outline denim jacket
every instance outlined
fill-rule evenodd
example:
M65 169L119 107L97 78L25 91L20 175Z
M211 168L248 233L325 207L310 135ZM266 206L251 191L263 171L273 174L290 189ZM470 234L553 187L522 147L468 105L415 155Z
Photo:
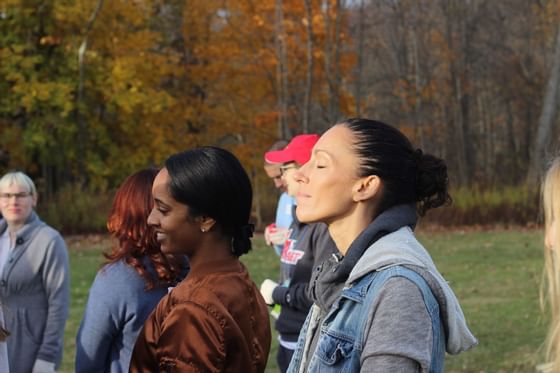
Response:
M380 290L388 279L399 276L406 278L415 284L422 294L427 311L431 318L433 339L431 366L428 372L443 372L445 349L445 336L438 303L426 281L418 274L412 270L401 266L393 266L377 271L371 272L343 290L340 298L333 306L326 316L320 328L320 333L315 352L311 356L306 372L359 372L362 353L367 333L366 325L371 307ZM318 308L314 307L308 316L304 325L288 372L293 373L300 372L304 365L303 358L306 347L306 335Z

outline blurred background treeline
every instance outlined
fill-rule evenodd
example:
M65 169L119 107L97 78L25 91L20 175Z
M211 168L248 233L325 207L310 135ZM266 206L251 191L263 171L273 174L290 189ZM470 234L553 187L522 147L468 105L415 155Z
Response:
M65 232L103 231L114 188L130 173L147 165L160 165L169 154L197 145L218 145L232 150L242 161L252 178L255 189L254 218L259 225L271 221L277 195L262 170L263 152L276 140L304 132L321 132L340 119L361 115L397 125L417 146L447 160L455 205L430 213L426 222L443 225L483 224L528 225L539 221L538 185L543 167L558 147L557 91L560 79L560 4L558 0L191 0L0 0L0 173L15 168L30 173L40 188L39 212L45 220Z

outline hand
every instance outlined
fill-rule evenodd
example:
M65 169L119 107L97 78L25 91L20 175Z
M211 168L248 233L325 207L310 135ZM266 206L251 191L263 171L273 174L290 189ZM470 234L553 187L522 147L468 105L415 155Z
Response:
M271 223L273 224L269 224L265 229L264 234L265 241L267 245L272 245L272 243L270 239L271 234L273 234L276 230L276 225L275 223Z
M279 284L269 279L265 279L261 285L260 290L261 294L268 305L274 305L274 301L272 295L274 290L278 285Z
M34 364L32 371L32 373L56 373L55 368L55 363L46 361L45 360L37 359Z
M289 229L287 228L277 227L271 223L265 230L265 240L268 245L283 245L287 239L289 234Z

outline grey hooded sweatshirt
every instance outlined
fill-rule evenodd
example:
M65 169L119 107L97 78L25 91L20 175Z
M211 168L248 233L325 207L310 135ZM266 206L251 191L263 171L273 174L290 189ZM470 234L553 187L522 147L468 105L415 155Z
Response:
M352 271L346 283L349 284L360 278L365 274L392 266L401 265L413 270L422 276L426 280L439 304L446 340L446 351L451 354L456 354L474 347L478 342L469 329L458 301L449 285L436 268L431 257L424 247L419 243L410 227L403 227L397 231L383 237L367 249ZM383 292L376 303L380 307L372 307L367 325L370 331L368 341L380 340L379 334L384 332L383 326L391 325L391 320L395 320L400 316L407 315L407 310L414 310L410 303L422 301L420 293L411 282L405 279L399 278L387 282L386 287L393 287L390 293L393 300L384 306L380 303L383 299ZM362 354L363 363L367 363L367 357L375 355L384 348L378 343L367 343ZM421 350L411 354L407 349L414 346L414 340L395 347L403 352L402 356L409 356L422 355ZM415 315L420 318L425 317L425 322L429 325L429 315ZM423 359L419 359L420 371L424 369ZM383 307L387 307L390 303L391 307L383 313ZM415 332L408 330L409 337ZM418 336L426 333L419 331ZM425 347L432 345L424 342ZM394 333L396 330L386 331ZM376 327L371 327L375 323Z
M421 293L412 282L403 278L395 278L387 281L373 305L366 324L367 337L361 357L361 372L385 372L389 371L412 372L428 372L430 364L432 335L425 330L431 330L429 316L421 311L424 307ZM416 272L426 280L439 304L446 340L446 351L451 354L456 354L469 349L478 343L468 328L462 311L458 301L448 284L437 270L429 254L417 240L410 226L404 226L399 229L383 236L367 247L352 269L344 285L346 287L370 272L398 265L404 266ZM317 303L312 307L300 372L307 368L308 358L316 346L316 337L325 312Z

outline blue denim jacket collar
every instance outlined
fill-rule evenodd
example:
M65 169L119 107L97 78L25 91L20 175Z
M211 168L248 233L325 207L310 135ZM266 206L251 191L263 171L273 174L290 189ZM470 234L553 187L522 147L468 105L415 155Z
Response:
M414 282L423 293L427 309L431 310L433 339L432 358L430 372L439 372L443 370L445 337L443 333L438 304L429 287L422 277L411 270L400 266L395 266L383 271L373 272L365 276L343 290L341 296L335 303L322 322L319 330L320 336L314 353L309 356L309 361L306 372L359 372L361 355L365 341L365 328L372 305L383 284L389 279L395 276L403 276ZM312 310L305 323L288 372L294 373L302 371L304 355L309 355L309 351L304 351L306 345L305 341L310 322L314 315Z

